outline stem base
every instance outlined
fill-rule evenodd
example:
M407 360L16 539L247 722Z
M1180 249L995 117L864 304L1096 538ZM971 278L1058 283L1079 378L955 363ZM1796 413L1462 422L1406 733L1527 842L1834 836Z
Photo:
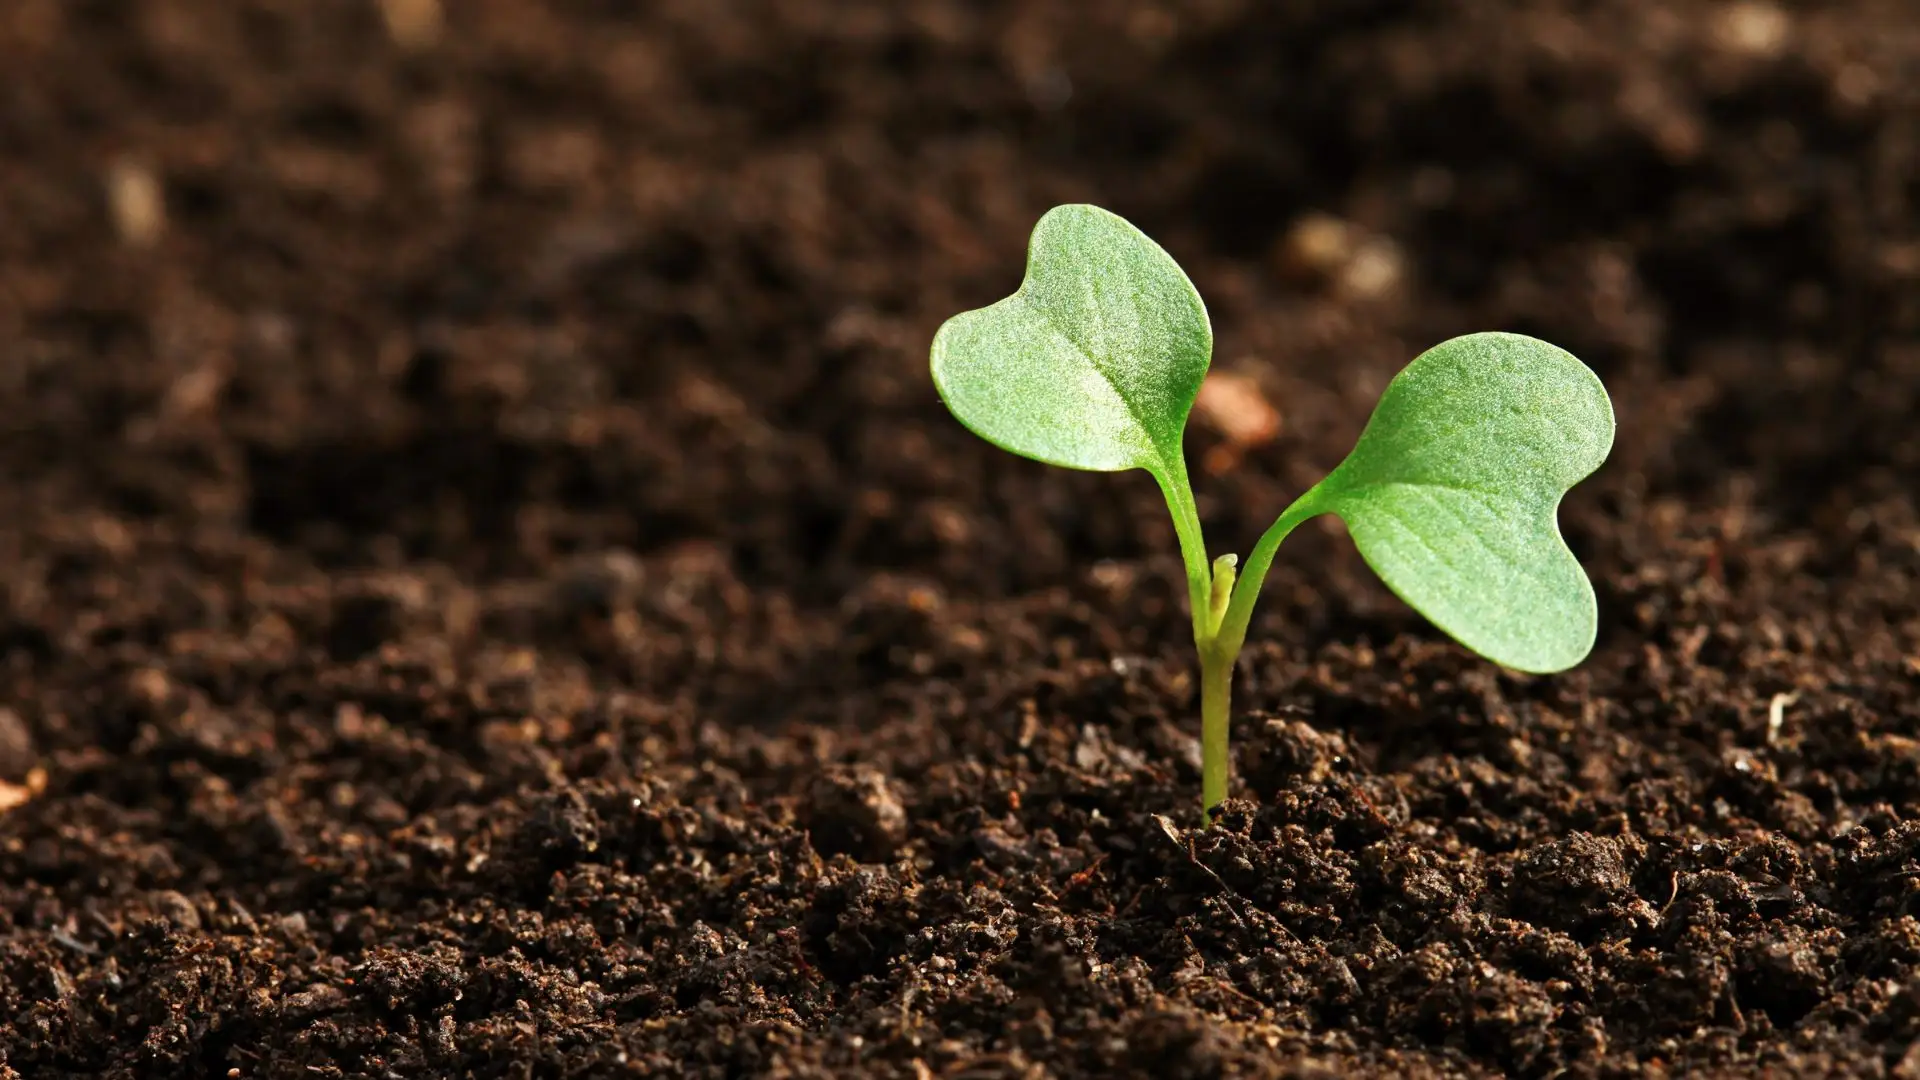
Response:
M1235 657L1224 655L1204 645L1200 650L1201 670L1203 824L1210 824L1213 814L1227 797L1229 776L1229 745L1231 688Z

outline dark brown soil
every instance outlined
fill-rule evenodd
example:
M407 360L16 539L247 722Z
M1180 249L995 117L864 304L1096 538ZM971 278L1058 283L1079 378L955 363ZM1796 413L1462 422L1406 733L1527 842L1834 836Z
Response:
M0 1002L0 1077L1157 1077L1801 1075L1920 1077L1920 11L1913 2L1377 1L448 0L444 3L303 0L4 0L0 20L0 802ZM1308 529L1283 550L1238 683L1237 794L1222 827L1197 832L1196 700L1173 534L1147 477L1052 471L991 449L944 414L924 369L934 326L1012 288L1035 217L1073 199L1108 204L1165 242L1209 297L1225 372L1278 408L1277 439L1229 444L1231 414L1201 415L1190 437L1214 548L1239 549L1350 445L1384 381L1424 345L1472 328L1527 330L1574 349L1607 379L1621 422L1616 455L1562 513L1602 597L1600 646L1570 675L1518 678L1477 662L1390 598L1335 529Z

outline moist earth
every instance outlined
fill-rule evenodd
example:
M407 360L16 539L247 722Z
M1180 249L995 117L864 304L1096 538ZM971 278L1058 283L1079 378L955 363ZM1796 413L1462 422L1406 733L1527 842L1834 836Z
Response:
M1920 1076L1920 8L1907 1L1728 2L683 0L628 5L582 0L9 0L0 10L0 921L0 1075L11 1077L743 1077ZM1296 534L1271 577L1236 687L1235 798L1216 828L1198 829L1196 687L1175 538L1147 476L1053 471L993 449L954 424L930 387L925 349L940 319L1010 291L1037 215L1067 200L1109 205L1168 246L1207 297L1218 339L1213 382L1188 437L1213 547L1244 551L1276 513L1346 452L1385 381L1425 345L1471 329L1528 331L1574 350L1606 379L1620 420L1614 457L1561 510L1601 600L1598 648L1570 674L1525 678L1468 656L1381 588L1333 523Z

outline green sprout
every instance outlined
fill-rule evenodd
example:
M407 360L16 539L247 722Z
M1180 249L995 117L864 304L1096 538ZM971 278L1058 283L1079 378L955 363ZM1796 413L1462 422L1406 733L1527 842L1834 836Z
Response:
M1555 511L1566 492L1605 461L1615 433L1611 402L1599 378L1568 351L1512 333L1478 333L1447 340L1420 355L1390 382L1354 449L1341 464L1288 507L1259 540L1242 568L1231 553L1209 560L1183 454L1183 429L1210 362L1212 332L1202 299L1173 257L1127 221L1096 206L1066 204L1044 214L1031 235L1025 279L1011 297L948 319L932 341L931 370L938 392L961 424L1002 449L1049 464L1097 472L1144 468L1160 482L1184 558L1201 678L1203 808L1208 819L1227 795L1230 682L1258 595L1280 544L1301 522L1324 513L1341 517L1362 556L1397 596L1468 648L1504 667L1531 673L1559 672L1581 661L1594 645L1597 617L1594 589L1560 534Z

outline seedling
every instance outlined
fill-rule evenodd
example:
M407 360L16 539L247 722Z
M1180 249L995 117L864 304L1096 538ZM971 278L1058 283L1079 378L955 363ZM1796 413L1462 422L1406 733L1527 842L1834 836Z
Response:
M1566 492L1605 461L1615 433L1611 403L1598 377L1568 351L1512 333L1479 333L1451 339L1422 353L1389 383L1355 447L1341 464L1288 507L1258 541L1242 568L1232 553L1209 559L1182 449L1186 421L1211 359L1209 318L1196 289L1169 254L1124 219L1092 205L1065 205L1044 214L1031 236L1025 280L1013 296L947 320L932 342L931 373L945 404L966 427L1005 450L1054 465L1099 472L1144 468L1160 482L1184 558L1201 678L1203 807L1209 817L1227 795L1231 676L1259 593L1280 544L1301 522L1325 513L1341 517L1364 559L1399 597L1468 648L1505 667L1532 673L1559 672L1583 660L1596 640L1596 599L1591 584L1559 533L1555 510Z

